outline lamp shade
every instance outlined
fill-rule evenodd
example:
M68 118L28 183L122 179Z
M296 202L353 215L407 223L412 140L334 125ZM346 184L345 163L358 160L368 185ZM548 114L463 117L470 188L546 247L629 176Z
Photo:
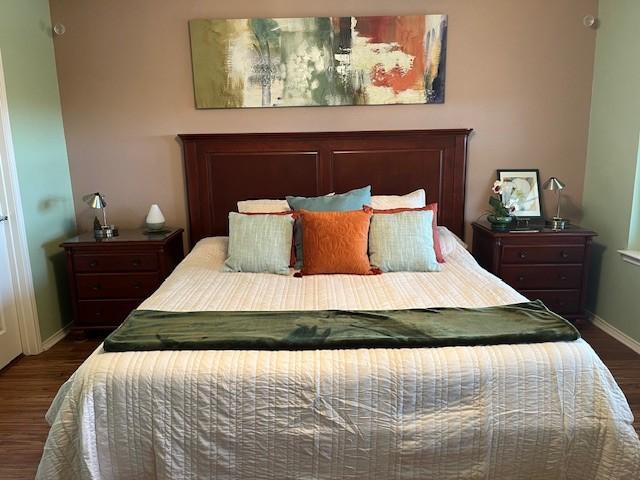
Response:
M91 208L96 209L101 209L106 208L107 204L103 196L98 192L96 192L85 196L83 199Z
M544 183L543 188L545 190L552 191L559 190L563 190L566 186L565 184L556 177L551 177Z

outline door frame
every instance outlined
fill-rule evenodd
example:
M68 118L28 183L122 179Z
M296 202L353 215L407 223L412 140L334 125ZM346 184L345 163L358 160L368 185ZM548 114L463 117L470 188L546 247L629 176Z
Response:
M26 231L13 146L3 65L2 60L2 53L0 50L0 194L7 209L3 214L9 216L9 221L5 223L7 246L9 257L11 281L17 310L22 352L27 355L33 355L43 352L36 304L34 286L27 241Z

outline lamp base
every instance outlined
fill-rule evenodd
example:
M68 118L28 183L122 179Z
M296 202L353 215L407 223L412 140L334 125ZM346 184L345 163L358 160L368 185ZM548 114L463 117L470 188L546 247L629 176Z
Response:
M96 239L102 239L115 237L119 235L118 228L114 225L104 225L97 229L94 230L94 235Z
M559 217L553 217L553 218L547 221L547 225L553 230L562 230L566 228L569 224L570 223L568 219L563 218Z

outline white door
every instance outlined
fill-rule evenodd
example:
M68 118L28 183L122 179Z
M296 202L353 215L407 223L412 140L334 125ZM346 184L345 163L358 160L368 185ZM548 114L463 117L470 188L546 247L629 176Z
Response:
M12 283L12 268L9 262L9 258L7 246L6 227L10 219L6 218L3 212L0 210L0 368L2 368L22 352L14 290Z
M8 114L7 101L1 57L0 58L0 368L5 366L23 351L20 334L17 295L18 290L16 256L9 254L15 252L15 242L10 242L12 235L18 228L16 211L20 208L15 199L15 176L13 158L9 156L12 152L10 128Z

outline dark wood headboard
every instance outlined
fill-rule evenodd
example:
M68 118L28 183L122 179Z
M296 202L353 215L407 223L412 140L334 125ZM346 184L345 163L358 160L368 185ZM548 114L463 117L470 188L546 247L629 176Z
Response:
M428 203L439 202L438 222L463 238L464 232L465 175L466 165L467 141L471 129L439 130L242 134L179 134L183 143L189 214L190 240L191 246L204 237L226 235L228 231L228 212L236 210L238 200L265 198L283 198L287 195L315 196L333 192L343 192L370 184L373 194L404 194L420 188L426 189Z

